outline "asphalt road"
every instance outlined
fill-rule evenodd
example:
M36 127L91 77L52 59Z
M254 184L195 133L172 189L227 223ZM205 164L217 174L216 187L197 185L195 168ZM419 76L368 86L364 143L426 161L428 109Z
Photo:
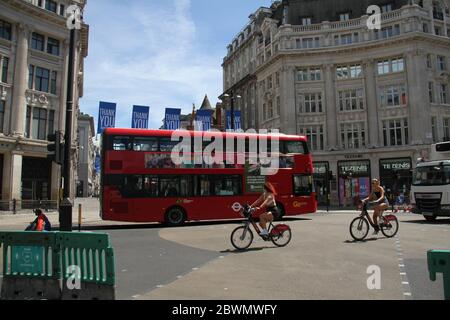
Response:
M180 228L162 228L158 225L145 225L123 226L106 223L97 224L89 229L109 233L115 251L116 263L117 299L186 300L209 299L260 299L264 300L301 299L401 300L405 299L426 300L440 300L444 299L442 275L434 282L430 282L427 267L426 254L429 249L450 249L450 219L441 219L434 223L425 222L423 218L409 214L400 214L400 231L396 239L387 239L382 236L371 237L365 242L357 243L352 241L348 229L350 223L355 216L355 212L335 212L328 214L323 213L286 219L293 231L293 239L287 248L275 248L272 244L257 240L247 252L236 252L228 241L232 230L240 224L236 221L224 223L196 223ZM381 290L369 290L367 286L367 268L374 265L381 269ZM12 224L7 229L15 229Z

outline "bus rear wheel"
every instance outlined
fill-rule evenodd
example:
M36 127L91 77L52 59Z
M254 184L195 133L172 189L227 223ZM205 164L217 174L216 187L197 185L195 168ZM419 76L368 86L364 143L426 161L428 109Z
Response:
M184 210L179 207L175 207L168 210L165 216L165 222L167 226L173 227L180 226L184 224L186 220L186 214Z

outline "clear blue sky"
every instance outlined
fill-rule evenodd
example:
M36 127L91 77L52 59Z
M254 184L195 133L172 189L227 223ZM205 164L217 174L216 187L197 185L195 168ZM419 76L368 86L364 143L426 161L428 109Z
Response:
M123 1L93 0L88 2L84 15L84 21L90 25L89 54L85 66L85 87L84 96L80 101L81 111L96 117L96 127L99 101L114 102L118 104L116 127L131 127L132 105L150 106L150 128L157 128L161 126L166 107L182 108L184 113L190 112L193 102L199 107L205 94L209 96L211 103L215 105L217 98L222 92L222 70L221 65L226 52L226 47L248 21L248 16L261 6L270 6L271 0L129 0Z

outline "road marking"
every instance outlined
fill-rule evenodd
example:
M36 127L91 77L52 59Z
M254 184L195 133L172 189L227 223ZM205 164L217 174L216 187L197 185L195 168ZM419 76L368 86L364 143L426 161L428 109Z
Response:
M406 266L404 262L403 253L403 251L401 247L401 243L400 238L396 237L396 240L397 252L399 264L398 263L400 273L401 283L403 288L403 292L405 299L410 300L412 299L412 293L410 285L405 268Z
M156 287L159 288L163 288L165 286L161 285L157 285Z
M400 269L401 268L405 268L405 265L403 264L399 264Z
M192 268L193 271L195 271L199 270L199 268Z
M402 282L403 285L409 285L409 282Z
M407 296L411 297L413 295L411 293L407 292L405 292L404 295Z
M135 295L131 297L134 299L136 299L140 297L142 295Z
M180 275L176 277L178 278L176 279L180 279L184 276Z

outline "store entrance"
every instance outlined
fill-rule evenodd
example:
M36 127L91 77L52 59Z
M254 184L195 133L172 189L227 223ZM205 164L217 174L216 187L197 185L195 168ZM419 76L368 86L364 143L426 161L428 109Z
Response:
M23 157L22 174L22 201L36 201L40 200L45 201L51 199L51 163L48 159L35 158L31 158Z
M413 175L412 172L412 162L411 158L402 158L398 159L380 159L380 174L381 184L385 189L391 204L401 205L405 203L400 203L401 202L409 203L409 196L411 188Z
M315 190L317 195L318 203L319 205L324 206L328 205L328 201L330 192L329 169L329 165L328 162L315 162L314 165L314 178Z
M344 161L338 163L339 177L339 200L340 206L347 207L354 207L358 205L361 200L369 196L370 190L371 171L370 166L370 161Z

